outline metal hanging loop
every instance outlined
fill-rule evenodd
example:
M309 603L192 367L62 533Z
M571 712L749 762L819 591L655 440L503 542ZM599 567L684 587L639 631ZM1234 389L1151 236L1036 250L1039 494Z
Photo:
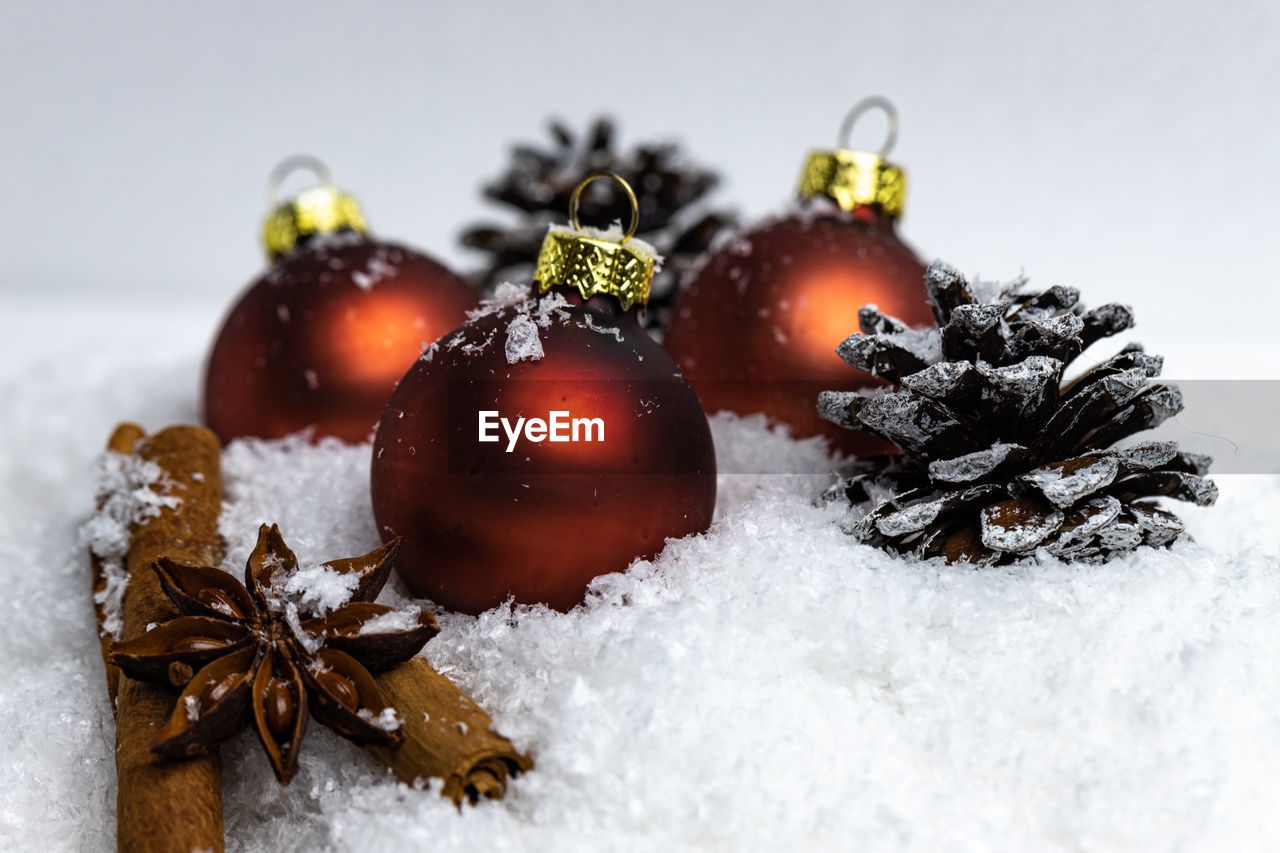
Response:
M602 170L589 173L574 189L569 200L569 213L572 226L575 231L581 230L578 213L579 202L581 194L586 187L593 181L600 178L609 178L620 184L627 196L631 207L631 216L629 226L619 245L624 244L633 237L638 227L639 217L638 200L630 184L623 178L614 172Z
M870 110L879 109L885 113L888 124L886 136L878 154L882 159L887 157L897 141L899 126L898 112L892 101L883 96L876 95L865 98L856 103L845 117L840 127L837 142L839 148L848 150L851 133L858 119Z
M268 206L273 209L281 203L281 190L285 179L295 171L309 171L316 177L318 186L333 186L333 175L326 163L317 157L307 154L294 154L280 161L269 173L267 185L267 196Z

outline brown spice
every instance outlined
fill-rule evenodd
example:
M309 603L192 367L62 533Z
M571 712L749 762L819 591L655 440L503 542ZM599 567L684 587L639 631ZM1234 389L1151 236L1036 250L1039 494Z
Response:
M108 666L108 690L117 688L118 850L150 853L154 851L223 850L220 765L216 752L179 761L161 762L149 750L169 718L174 693L165 687L123 677ZM124 598L123 641L140 636L150 624L167 621L178 614L151 567L162 558L194 565L218 565L223 553L216 526L221 507L220 442L210 430L189 426L171 427L147 438L137 425L121 424L108 445L117 452L132 452L161 466L182 504L168 508L134 528L126 563L129 579ZM532 768L532 761L492 728L492 719L472 700L419 657L376 675L377 688L403 719L403 742L397 747L371 747L371 752L405 782L435 777L444 779L443 794L456 803L503 796L509 777ZM184 683L192 673L169 673L172 681ZM99 589L101 567L95 563L95 589Z
M400 779L411 784L418 778L441 777L444 781L443 795L460 805L464 798L474 803L481 798L497 799L503 796L508 778L532 768L531 758L515 749L508 739L492 730L492 721L488 714L444 676L436 672L421 658L415 658L375 677L382 694L404 719L402 728L403 742L395 749L373 747L370 751L390 768Z
M299 751L311 717L359 745L394 746L401 734L389 725L388 708L370 674L411 659L438 630L434 615L419 611L410 625L377 627L377 620L396 611L390 606L373 603L390 574L400 545L397 539L364 556L325 562L326 571L347 575L354 584L353 600L319 616L303 604L281 609L274 598L299 570L298 558L286 544L277 526L263 524L246 566L243 584L217 567L178 564L165 557L153 565L163 591L183 616L161 623L140 637L113 645L111 659L130 678L186 687L151 751L171 759L209 751L249 724L255 729L280 783L287 784L298 770Z
M216 754L170 763L160 763L149 748L169 716L174 694L168 688L119 677L116 732L117 796L117 848L130 853L158 853L162 851L223 850L220 762ZM199 427L178 425L145 438L137 445L136 454L161 466L181 503L176 507L161 507L159 514L134 528L126 563L129 577L123 601L123 639L140 636L150 624L171 618L177 613L163 592L150 564L161 557L216 565L222 557L216 524L221 505L220 445L214 433ZM129 431L123 425L113 437L127 438Z
M104 603L99 601L98 596L106 589L107 581L101 557L90 551L96 617L109 697L112 709L115 713L119 671L108 659L113 638L103 630L106 615ZM108 440L106 451L121 454L133 454L135 445L145 436L145 430L136 423L126 422L118 425Z

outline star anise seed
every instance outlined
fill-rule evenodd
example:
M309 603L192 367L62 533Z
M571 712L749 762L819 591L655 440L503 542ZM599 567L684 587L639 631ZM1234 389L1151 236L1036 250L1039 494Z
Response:
M349 601L323 614L304 608L284 588L300 566L275 525L262 525L256 545L247 562L243 584L219 568L186 565L163 558L152 565L164 590L181 614L140 636L114 645L110 659L129 677L184 687L171 717L151 749L162 757L178 758L202 753L233 736L251 720L279 781L286 785L297 771L299 750L310 716L358 744L395 746L402 737L372 675L412 658L439 629L429 612L390 617L395 608L373 603L389 576L399 549L398 539L364 556L324 563L325 570L355 578Z

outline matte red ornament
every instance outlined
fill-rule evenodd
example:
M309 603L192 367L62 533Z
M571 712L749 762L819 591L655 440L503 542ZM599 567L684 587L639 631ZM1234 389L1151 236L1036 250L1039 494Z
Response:
M716 488L714 448L706 419L693 391L669 357L640 327L635 309L624 309L615 294L625 290L614 280L608 292L588 297L566 289L496 307L445 336L412 367L391 397L375 437L371 494L377 526L384 539L404 536L397 571L411 591L452 609L478 614L511 598L520 603L544 603L563 611L581 602L592 579L658 553L667 539L704 531L712 520ZM617 242L589 238L576 231L548 237L562 248L623 249ZM582 283L570 273L556 283ZM486 421L493 441L479 438ZM544 244L540 275L549 249Z
M934 323L923 287L924 264L896 232L905 181L901 171L876 155L842 150L812 154L801 183L802 202L794 212L745 231L707 259L677 298L663 343L695 388L706 411L762 412L789 425L796 436L822 435L843 451L861 455L885 452L890 446L869 435L852 433L818 418L816 406L820 390L853 390L883 383L868 374L854 372L836 353L837 346L858 326L858 308L870 303L916 327ZM885 105L878 100L861 103L849 117L854 120L867 107Z
M371 239L362 234L363 220L342 219L342 209L329 221L306 220L306 193L275 212L268 222L267 246L277 257L272 266L247 289L227 316L208 357L204 391L205 422L226 442L244 436L274 438L311 427L315 437L332 436L352 443L368 440L397 382L427 344L458 325L479 300L467 282L430 258L403 246ZM344 199L329 187L321 187L321 210ZM270 228L291 205L293 220L281 235Z

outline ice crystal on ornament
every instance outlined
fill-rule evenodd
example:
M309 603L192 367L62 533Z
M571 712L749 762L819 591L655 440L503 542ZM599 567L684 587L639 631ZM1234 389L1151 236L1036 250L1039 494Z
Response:
M521 303L531 299L530 286L509 282L501 282L489 296L481 300L479 307L466 312L468 320L474 320L501 310L507 306Z
M538 333L538 327L528 315L522 313L515 316L507 326L506 335L505 352L507 363L512 364L525 360L535 361L542 358L544 353Z
M366 263L365 268L352 272L352 280L357 286L366 291L371 289L380 281L394 277L399 272L398 267L387 261L387 252L386 247L379 247Z
M925 286L939 327L934 330L915 330L867 305L860 312L861 331L840 344L838 354L853 367L886 379L898 387L872 394L824 392L817 403L822 417L843 426L870 432L899 446L901 453L854 463L831 493L866 511L851 530L859 539L890 550L953 561L1006 562L1041 548L1066 559L1100 561L1140 545L1167 546L1183 532L1182 521L1155 503L1162 496L1206 506L1218 498L1206 457L1180 452L1173 442L1148 442L1117 450L1114 445L1175 415L1183 405L1178 389L1154 381L1163 362L1134 343L1072 381L1062 379L1067 366L1092 343L1131 327L1134 318L1129 307L1113 303L1086 311L1075 288L1055 286L1043 291L1023 291L1023 280L982 302L958 271L937 261L926 271Z

